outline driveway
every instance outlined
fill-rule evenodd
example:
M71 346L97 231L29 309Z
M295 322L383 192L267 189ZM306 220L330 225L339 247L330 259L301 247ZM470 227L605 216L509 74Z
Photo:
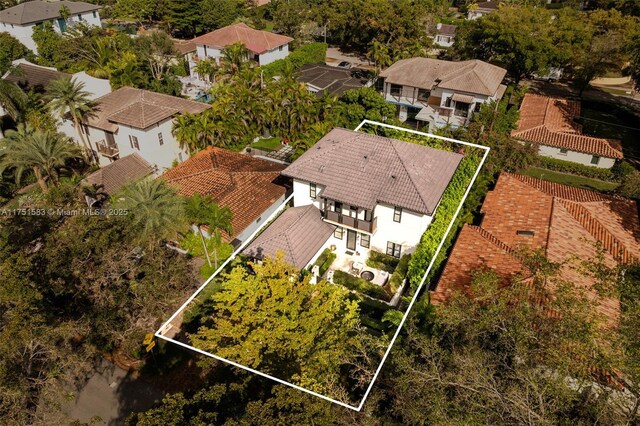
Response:
M163 396L163 392L106 360L101 360L100 364L96 371L78 392L75 400L63 405L62 409L71 419L94 425L123 425L127 416L131 413L147 410L160 402Z
M341 62L346 61L352 63L352 66L356 68L367 69L375 69L375 67L369 62L367 58L361 55L353 53L345 52L336 47L329 47L327 50L325 61L327 65L336 66Z

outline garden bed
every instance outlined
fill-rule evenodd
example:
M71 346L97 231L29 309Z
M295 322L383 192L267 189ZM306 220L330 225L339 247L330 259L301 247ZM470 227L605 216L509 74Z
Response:
M363 279L342 271L336 269L333 276L333 282L349 289L368 296L374 298L386 301L390 301L392 296L384 288Z

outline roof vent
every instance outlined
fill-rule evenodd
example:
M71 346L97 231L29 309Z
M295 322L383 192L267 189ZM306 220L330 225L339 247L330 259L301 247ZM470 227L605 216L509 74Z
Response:
M396 179L396 175L391 175L392 180L393 179Z

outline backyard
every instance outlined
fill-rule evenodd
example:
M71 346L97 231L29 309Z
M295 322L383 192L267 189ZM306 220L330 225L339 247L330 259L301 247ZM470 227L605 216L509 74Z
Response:
M566 173L559 172L537 167L530 167L522 174L544 180L572 186L600 192L607 192L612 191L620 185L614 182L609 182Z

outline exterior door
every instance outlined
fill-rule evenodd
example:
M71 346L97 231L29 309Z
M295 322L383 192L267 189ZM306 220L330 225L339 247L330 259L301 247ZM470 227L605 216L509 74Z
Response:
M356 248L356 237L357 233L355 231L351 230L347 230L347 239L346 246L348 250L355 250Z

